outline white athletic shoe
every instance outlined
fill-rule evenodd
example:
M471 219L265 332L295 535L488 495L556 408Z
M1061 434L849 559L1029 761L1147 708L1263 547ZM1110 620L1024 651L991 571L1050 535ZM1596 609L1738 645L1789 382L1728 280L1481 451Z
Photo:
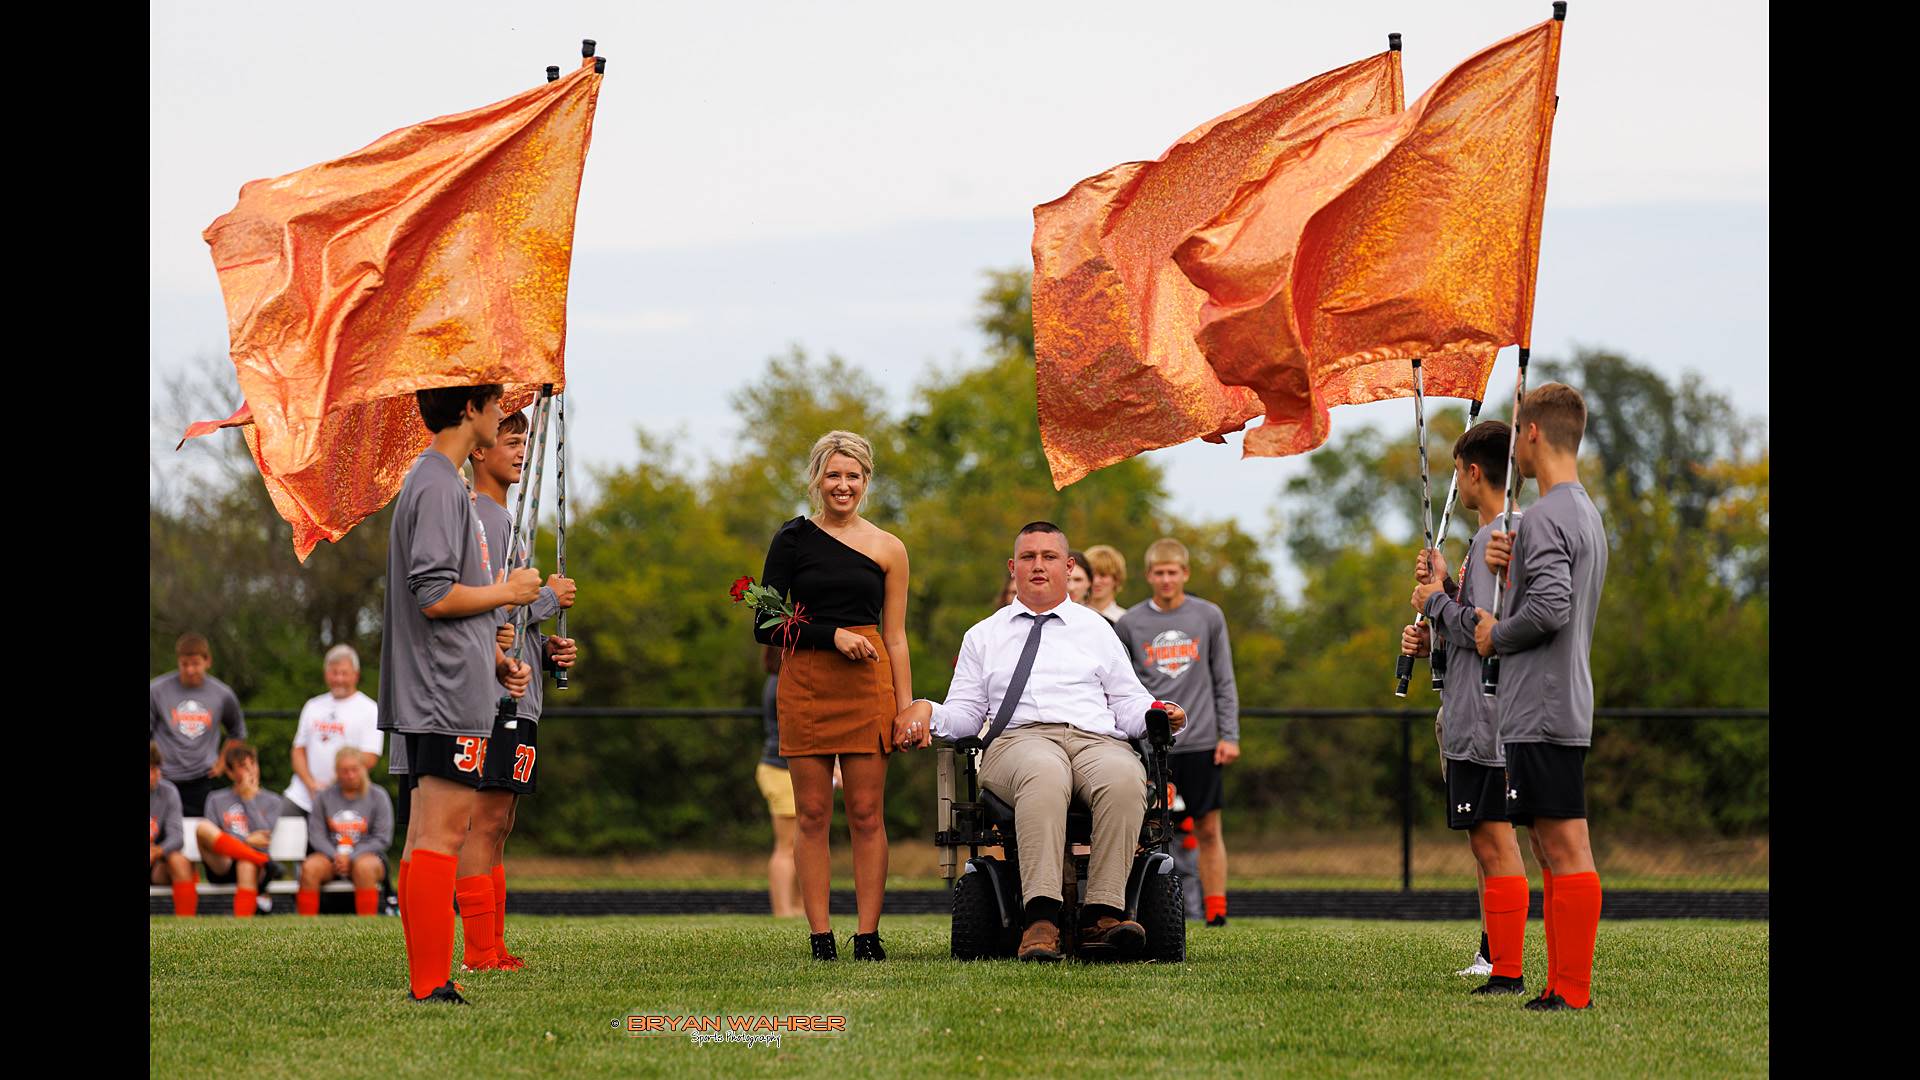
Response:
M1491 976L1493 969L1489 960L1483 956L1476 954L1472 963L1467 967L1454 973L1455 975L1464 977L1481 976Z

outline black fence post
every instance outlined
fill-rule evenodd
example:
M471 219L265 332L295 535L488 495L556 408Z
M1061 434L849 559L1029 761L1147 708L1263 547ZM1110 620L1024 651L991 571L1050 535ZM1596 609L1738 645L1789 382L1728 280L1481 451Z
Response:
M1411 753L1411 718L1403 712L1400 719L1401 741L1402 876L1402 888L1406 893L1412 890L1411 856L1413 811L1413 795Z

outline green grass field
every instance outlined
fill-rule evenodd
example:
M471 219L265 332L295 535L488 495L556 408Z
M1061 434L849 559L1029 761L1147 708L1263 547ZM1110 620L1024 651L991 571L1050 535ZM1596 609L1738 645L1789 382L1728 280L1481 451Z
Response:
M808 961L803 926L762 916L548 918L510 917L507 940L530 964L524 971L460 976L473 1007L413 1006L404 1000L399 919L151 919L151 1068L156 1075L343 1077L403 1074L684 1076L1127 1075L1148 1072L1233 1076L1355 1074L1764 1074L1770 1069L1770 924L1700 921L1603 923L1591 1012L1533 1015L1516 1000L1465 997L1474 980L1454 977L1477 933L1471 924L1238 919L1222 930L1192 926L1186 965L1023 965L1013 962L958 963L947 958L947 919L935 916L887 918L881 927L891 958L882 965L850 961L851 918L836 918L843 959L835 965ZM845 1015L848 1029L840 1037L785 1036L779 1046L695 1045L687 1035L632 1038L614 1027L626 1013ZM1533 987L1544 971L1539 922L1529 924L1527 978Z

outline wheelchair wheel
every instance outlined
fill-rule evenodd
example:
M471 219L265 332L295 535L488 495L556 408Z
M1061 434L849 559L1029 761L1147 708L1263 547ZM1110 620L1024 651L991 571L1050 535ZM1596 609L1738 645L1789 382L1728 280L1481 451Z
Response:
M1184 962L1186 958L1186 924L1182 879L1178 873L1149 874L1143 883L1138 906L1138 918L1148 936L1140 958L1163 962Z
M962 961L1012 955L1013 950L1008 948L1007 933L1000 921L999 909L989 874L982 872L962 874L954 886L951 938L951 956Z

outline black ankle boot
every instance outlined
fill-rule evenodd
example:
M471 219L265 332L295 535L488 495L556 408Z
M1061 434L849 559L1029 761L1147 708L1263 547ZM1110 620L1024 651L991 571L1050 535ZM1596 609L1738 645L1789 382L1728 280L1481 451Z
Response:
M877 931L869 934L857 934L853 936L854 959L859 960L881 961L887 958Z
M811 934L811 944L813 960L837 960L837 950L834 936L832 931Z

